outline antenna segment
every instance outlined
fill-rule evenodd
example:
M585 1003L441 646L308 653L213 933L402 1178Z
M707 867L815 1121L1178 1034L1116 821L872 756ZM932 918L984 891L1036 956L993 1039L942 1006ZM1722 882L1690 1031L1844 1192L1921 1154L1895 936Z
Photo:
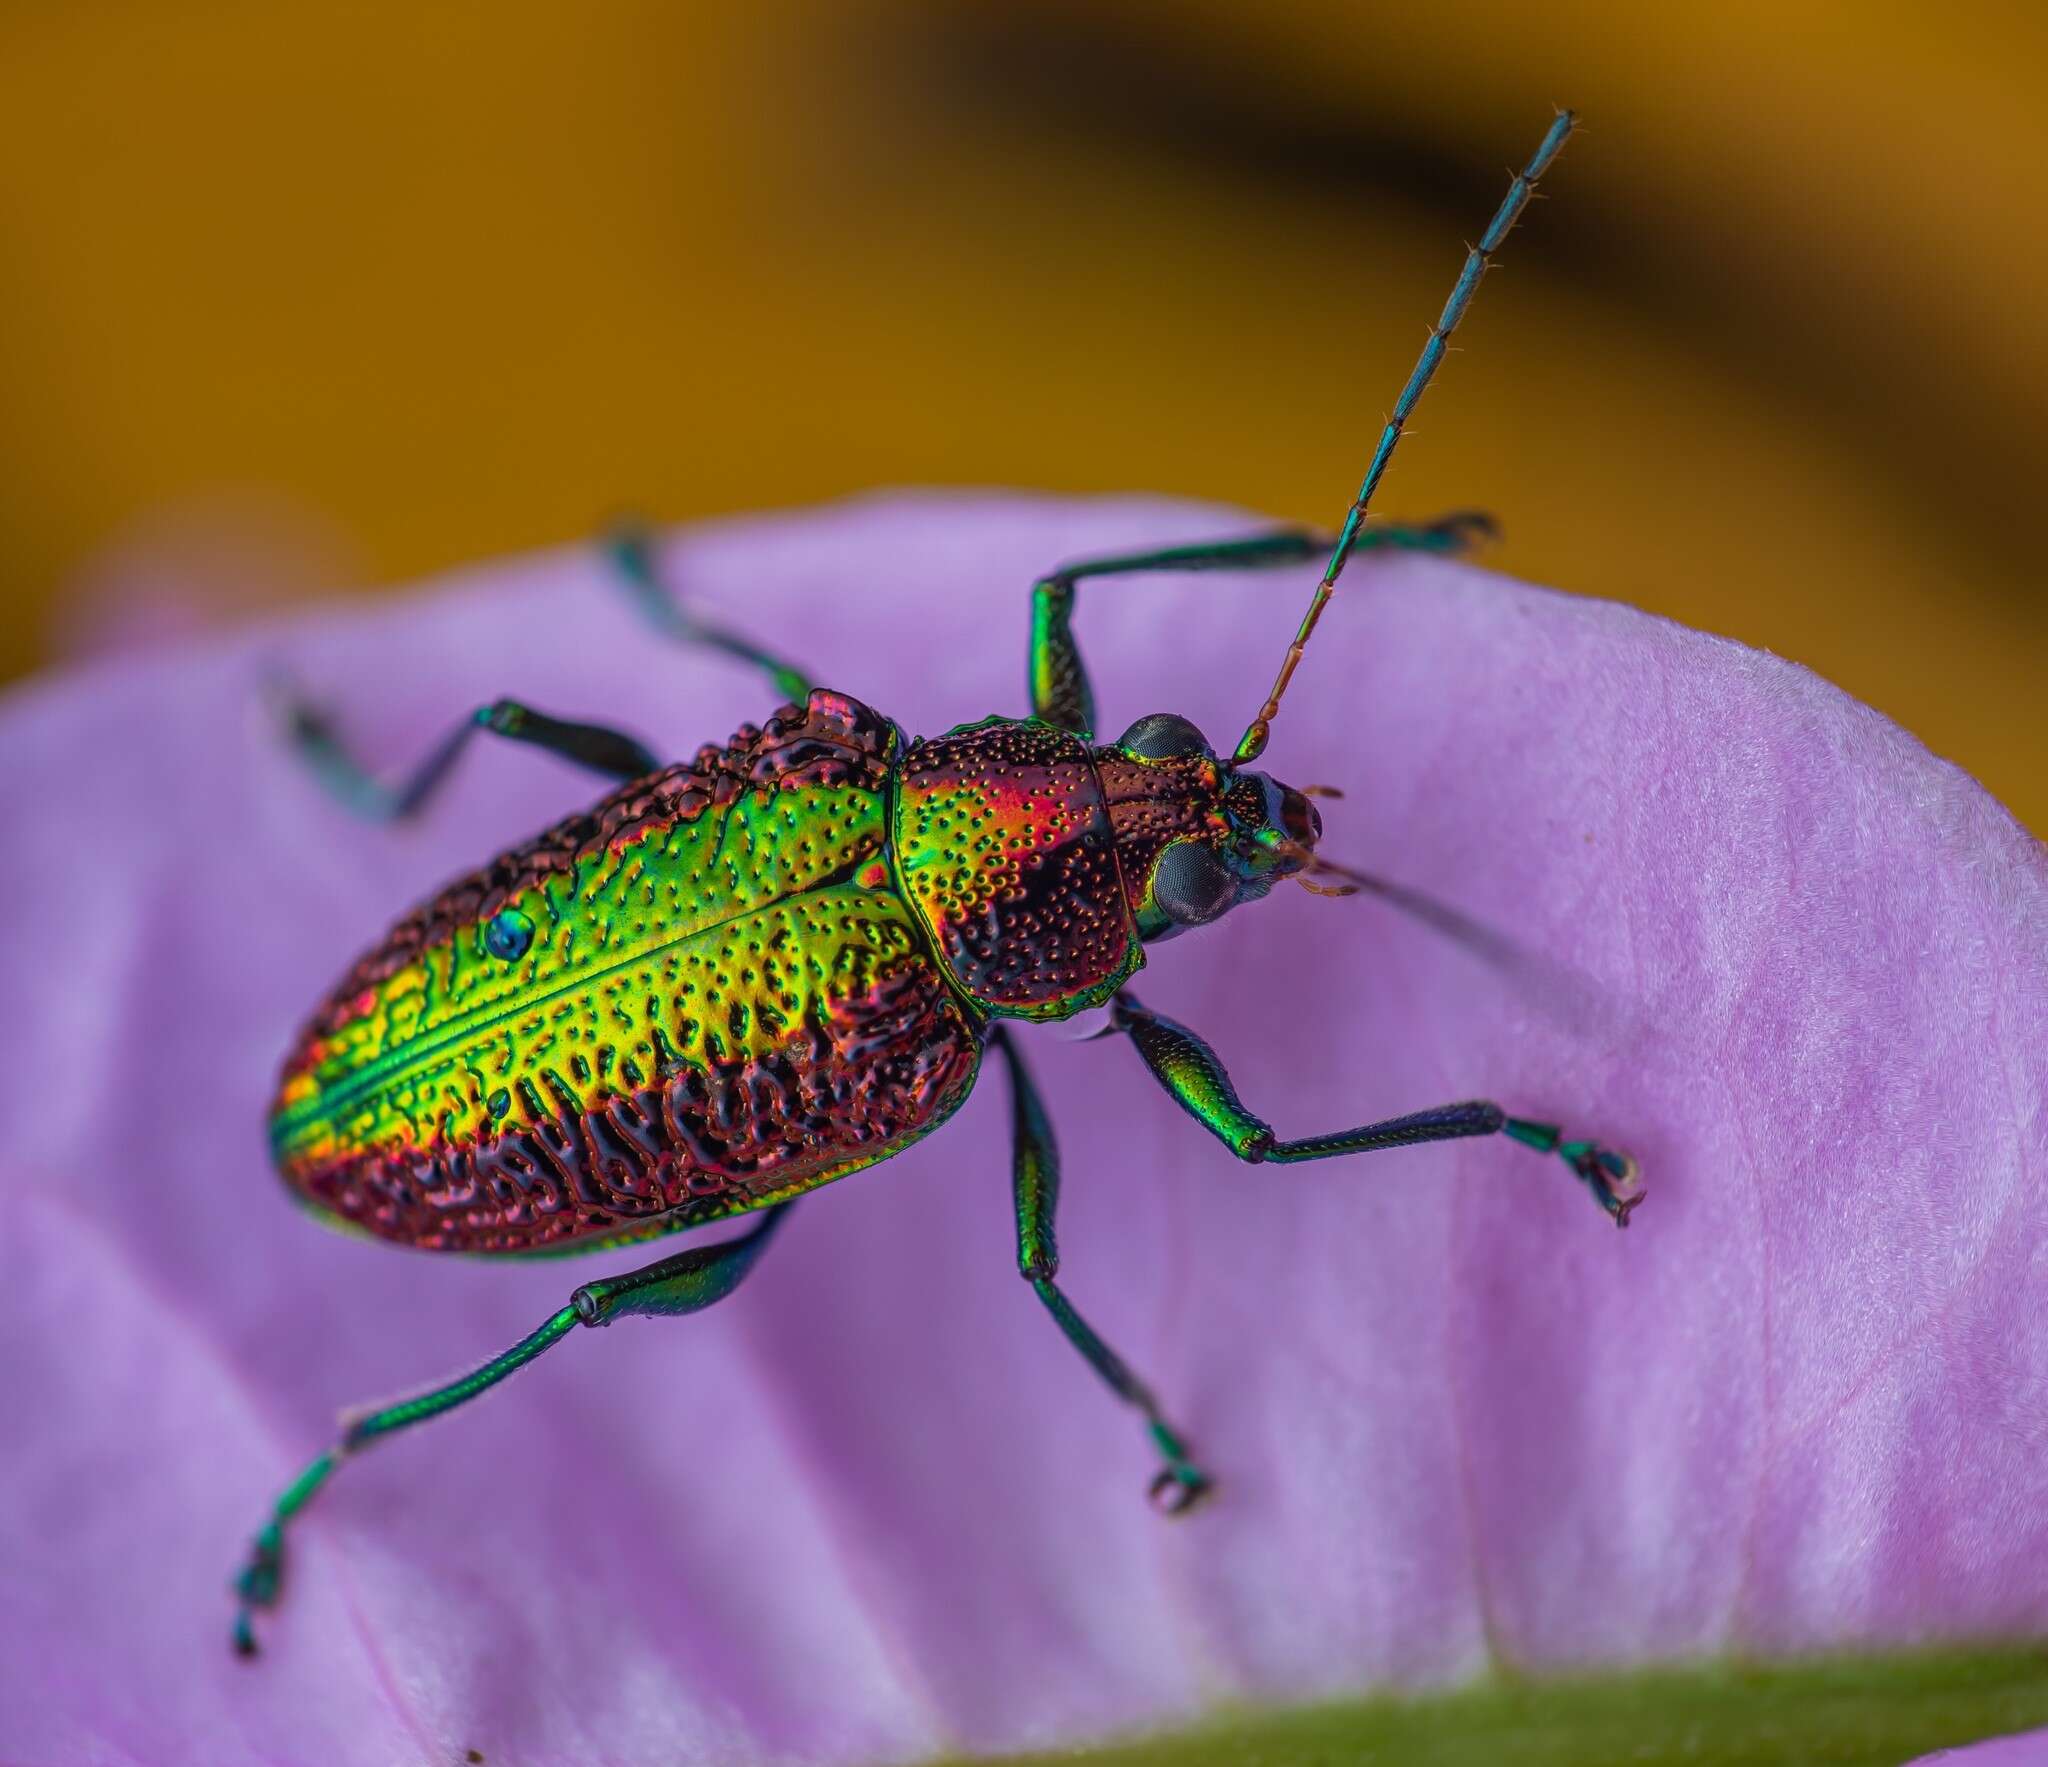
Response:
M1357 496L1349 508L1324 573L1277 674L1271 692L1236 747L1233 764L1248 764L1264 751L1280 702L1354 545L1372 497L1408 421L1446 352L1448 338L1458 326L1487 267L1577 122L1574 112L1562 109L1525 169L1515 177L1507 194L1478 244L1470 249L1462 271L1384 429Z

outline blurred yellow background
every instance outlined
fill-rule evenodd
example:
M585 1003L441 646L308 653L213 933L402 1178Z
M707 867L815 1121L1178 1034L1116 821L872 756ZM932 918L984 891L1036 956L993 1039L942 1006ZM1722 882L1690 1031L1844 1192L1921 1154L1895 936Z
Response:
M2048 261L2035 224L2048 165L2048 12L1980 0L1937 8L1724 0L1694 9L1462 0L1399 9L1316 0L849 0L845 5L481 5L17 4L0 11L0 516L8 675L46 659L110 543L219 571L244 598L378 583L585 533L627 505L671 520L912 481L1181 492L1327 522L1338 516L1460 258L1561 101L1587 119L1481 297L1387 482L1384 514L1486 506L1507 526L1489 562L1526 577L1627 601L1805 660L1972 770L2037 830L2048 826L2038 681L2048 646L2035 508L2048 447Z

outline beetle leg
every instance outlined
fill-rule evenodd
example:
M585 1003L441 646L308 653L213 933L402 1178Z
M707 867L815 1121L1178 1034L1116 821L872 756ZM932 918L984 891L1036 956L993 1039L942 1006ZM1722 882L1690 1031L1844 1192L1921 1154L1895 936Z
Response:
M1285 1141L1241 1103L1221 1061L1204 1041L1177 1022L1148 1010L1127 990L1112 1001L1112 1027L1131 1036L1146 1064L1169 1094L1242 1160L1252 1163L1296 1163L1428 1142L1499 1133L1537 1151L1558 1154L1618 1226L1626 1227L1629 1215L1646 1195L1634 1160L1592 1141L1566 1139L1557 1126L1508 1117L1498 1105L1484 1100L1459 1103L1320 1136Z
M1086 578L1142 572L1179 572L1276 567L1319 559L1333 543L1334 535L1311 529L1283 529L1252 536L1109 556L1069 564L1039 580L1033 588L1029 672L1033 716L1090 738L1094 728L1094 706L1086 672L1071 627L1076 585ZM1354 545L1361 550L1414 550L1458 556L1496 533L1494 522L1479 512L1463 511L1420 525L1389 524L1361 529Z
M372 821L398 821L418 813L441 785L470 740L479 731L535 746L590 770L623 782L657 770L660 761L636 739L604 726L559 720L508 698L481 707L457 724L409 775L395 786L378 781L344 748L328 716L284 683L273 683L272 696L287 739L329 792L349 809Z
M1421 524L1389 523L1361 528L1354 547L1363 550L1407 550L1462 557L1499 538L1499 527L1494 518L1482 511L1463 509Z
M238 1655L257 1655L254 1611L276 1605L285 1569L285 1528L348 1457L382 1439L464 1405L539 1357L578 1325L602 1326L629 1314L678 1315L700 1310L729 1295L751 1270L789 1204L769 1208L747 1234L718 1244L691 1248L642 1269L583 1285L549 1320L510 1349L455 1380L385 1406L345 1415L338 1443L315 1459L274 1504L272 1515L255 1536L247 1560L232 1585L240 1600L231 1638Z
M1089 738L1094 730L1094 705L1086 671L1070 626L1077 583L1091 577L1142 572L1174 572L1216 569L1249 569L1302 562L1320 556L1329 543L1327 537L1308 529L1288 529L1232 540L1200 543L1086 560L1067 565L1038 580L1033 589L1029 668L1032 715Z
M1213 1488L1213 1482L1190 1458L1184 1439L1166 1420L1149 1388L1095 1332L1055 1283L1058 1261L1054 1224L1059 1188L1059 1161L1055 1138L1040 1098L1014 1040L1000 1024L990 1035L1008 1065L1013 1109L1013 1177L1020 1270L1075 1347L1119 1397L1144 1415L1152 1439L1166 1463L1150 1484L1150 1498L1163 1514L1182 1515Z
M641 614L655 630L676 641L707 646L754 665L766 672L776 692L794 704L803 705L812 688L803 672L742 636L692 615L671 596L660 576L653 538L645 528L629 523L616 526L605 542L607 554L618 569L624 587Z

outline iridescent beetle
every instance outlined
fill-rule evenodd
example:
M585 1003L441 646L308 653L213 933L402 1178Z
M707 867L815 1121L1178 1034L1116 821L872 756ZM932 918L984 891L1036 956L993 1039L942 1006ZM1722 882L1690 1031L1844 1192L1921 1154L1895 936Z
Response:
M1323 859L1311 796L1250 770L1339 573L1356 547L1460 550L1479 518L1364 529L1368 501L1486 266L1574 124L1561 112L1468 260L1389 421L1269 695L1227 761L1183 718L1163 712L1098 745L1090 691L1070 625L1077 583L1121 572L1279 566L1319 556L1330 537L1293 530L1069 565L1033 587L1029 719L992 719L916 742L859 701L821 690L750 642L695 621L669 601L639 540L614 544L626 583L665 631L761 665L795 704L670 768L628 736L499 701L461 724L400 789L380 789L347 758L318 714L290 705L291 738L328 784L360 810L395 817L418 810L477 729L529 743L625 782L609 796L450 886L397 925L335 988L288 1055L270 1129L278 1167L299 1197L332 1223L419 1249L509 1255L607 1249L759 1210L750 1232L584 1285L532 1335L462 1379L359 1415L280 1497L237 1580L236 1648L254 1654L253 1611L278 1599L285 1527L350 1453L475 1398L580 1326L702 1309L738 1287L799 1194L887 1158L938 1127L968 1096L985 1051L1001 1056L1011 1084L1019 1268L1070 1340L1119 1397L1143 1415L1162 1461L1150 1494L1168 1514L1186 1511L1211 1485L1151 1394L1058 1287L1054 1227L1059 1168L1052 1130L1007 1019L1058 1020L1102 1005L1167 1092L1244 1161L1296 1162L1494 1132L1561 1158L1620 1225L1643 1194L1629 1159L1479 1100L1290 1141L1242 1105L1217 1057L1194 1032L1144 1007L1126 985L1152 945L1293 880L1338 893L1371 888L1467 941L1485 940L1446 909Z

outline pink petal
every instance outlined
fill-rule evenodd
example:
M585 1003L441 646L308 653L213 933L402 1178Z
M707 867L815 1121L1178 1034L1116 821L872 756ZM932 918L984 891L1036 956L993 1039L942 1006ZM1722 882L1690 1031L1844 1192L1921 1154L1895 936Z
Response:
M1934 1763L1954 1763L1956 1767L2039 1767L2048 1762L2048 1729L1998 1738L1965 1747L1942 1750L1918 1759L1911 1767L1933 1767Z
M280 1053L310 1002L401 907L596 789L544 756L479 751L423 824L366 830L328 804L273 739L257 687L280 664L336 703L366 751L395 770L475 702L508 692L562 713L612 717L680 753L770 709L750 672L649 637L584 547L33 686L0 708L4 986L16 1035L0 1073L1 1262L16 1324L0 1431L0 1587L7 1588L0 1736L26 1759L276 1761L880 1759L1058 1741L1251 1700L1461 1681L1498 1660L1536 1668L2048 1629L2048 1188L2043 1188L2048 874L2042 850L1966 777L1802 669L1638 615L1430 561L1361 562L1324 623L1267 756L1280 777L1348 788L1327 815L1329 852L1437 893L1584 973L1611 1006L1567 1027L1374 903L1279 895L1154 955L1142 996L1212 1037L1252 1106L1299 1134L1477 1095L1614 1140L1644 1160L1651 1199L1619 1236L1559 1165L1495 1140L1284 1170L1240 1168L1149 1083L1128 1047L1027 1032L1067 1155L1063 1275L1075 1300L1164 1394L1224 1487L1212 1508L1177 1526L1146 1511L1147 1447L1013 1275L1004 1089L995 1075L939 1137L806 1203L745 1291L707 1316L574 1338L493 1401L350 1465L309 1514L262 1662L229 1658L225 1581L268 1502L355 1403L500 1350L613 1260L508 1267L421 1258L328 1235L293 1211L265 1167L261 1121ZM686 592L921 732L1022 705L1027 583L1067 556L1239 530L1244 517L1176 504L924 496L692 531L670 555ZM1090 584L1080 616L1107 729L1173 707L1227 746L1266 688L1310 573Z

